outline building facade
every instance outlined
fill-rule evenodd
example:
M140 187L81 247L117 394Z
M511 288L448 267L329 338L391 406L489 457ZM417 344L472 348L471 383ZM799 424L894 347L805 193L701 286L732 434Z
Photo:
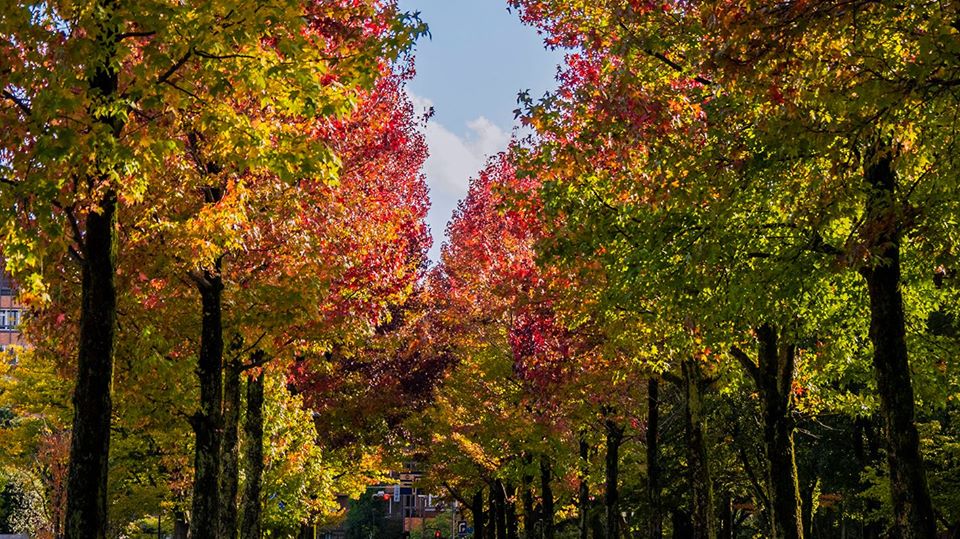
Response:
M375 500L383 509L380 518L393 523L388 529L396 530L397 534L385 539L408 538L413 531L420 530L422 536L446 539L464 536L458 533L460 519L455 503L445 502L439 497L415 486L423 476L416 463L405 463L402 471L390 473L391 480L384 484L368 487L364 496ZM342 522L340 526L323 528L317 527L299 539L345 539L347 532ZM352 502L346 497L340 497L341 507L348 511ZM445 512L449 517L441 526L438 521L438 517Z
M20 346L24 345L21 335L18 328L22 315L23 310L16 300L16 288L14 283L10 277L4 273L0 273L0 350L6 350L12 346Z

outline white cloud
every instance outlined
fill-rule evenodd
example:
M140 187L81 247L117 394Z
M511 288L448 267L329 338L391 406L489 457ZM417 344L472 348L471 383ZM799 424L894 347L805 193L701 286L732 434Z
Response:
M483 167L488 157L506 149L511 138L510 133L481 116L465 124L467 129L464 136L458 135L439 122L431 120L425 128L425 136L430 154L425 165L425 172L430 189L431 209L428 218L435 244L430 254L433 260L438 260L440 247L443 242L446 225L458 203L467 193L470 179L476 176ZM411 100L418 111L432 107L432 103L427 99L411 94Z

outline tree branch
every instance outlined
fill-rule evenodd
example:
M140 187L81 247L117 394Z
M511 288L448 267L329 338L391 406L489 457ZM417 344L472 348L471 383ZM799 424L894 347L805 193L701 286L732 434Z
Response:
M253 354L251 362L246 364L242 365L240 371L245 372L265 365L274 359L273 357L266 354L261 350L259 350Z
M118 34L115 40L118 42L128 38L137 37L150 37L155 35L157 33L154 31L140 31L138 32L127 32Z
M196 99L202 103L207 103L204 99L186 89L179 86L173 82L169 81L170 80L166 80L162 82L187 95Z
M729 353L742 365L757 385L758 388L761 387L761 374L758 365L742 350L736 346L731 346Z
M682 378L672 373L665 372L660 375L663 379L673 384L678 386L682 386L684 382Z
M32 116L32 110L30 106L24 101L20 98L16 96L12 93L5 89L0 92L0 95L13 102L24 114L28 116Z
M212 59L219 60L240 58L249 59L255 59L256 57L251 55L239 54L234 54L218 55L194 49L193 52L198 56L207 59Z
M454 487L445 481L442 486L450 493L453 498L463 505L467 507L471 507L471 503L465 499L459 491Z
M192 50L189 50L176 62L165 72L158 77L157 82L159 84L166 83L170 77L174 75L188 60L192 54Z

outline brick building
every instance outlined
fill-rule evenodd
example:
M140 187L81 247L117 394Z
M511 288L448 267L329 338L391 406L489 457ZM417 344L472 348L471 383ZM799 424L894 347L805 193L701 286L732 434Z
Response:
M12 346L21 346L24 344L18 329L22 313L22 308L16 302L16 294L15 285L6 273L0 273L0 350L5 350Z
M438 527L433 521L443 512L453 513L453 522L449 524L444 523L441 537L447 539L456 535L456 528L459 521L454 504L444 503L441 498L415 486L422 476L416 463L405 463L402 471L390 473L391 481L384 484L368 487L363 496L376 499L382 503L384 512L382 518L393 522L401 537L408 537L413 530L433 529ZM317 527L306 531L299 539L345 539L347 530L342 525L326 528ZM343 509L350 509L350 499L342 496L339 500ZM447 530L448 525L453 529Z

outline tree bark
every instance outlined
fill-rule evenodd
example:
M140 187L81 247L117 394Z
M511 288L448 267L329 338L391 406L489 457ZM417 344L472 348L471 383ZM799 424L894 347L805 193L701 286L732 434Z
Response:
M112 408L112 383L116 320L116 288L115 284L116 242L115 236L116 216L116 194L111 190L100 203L100 213L91 211L86 218L86 232L84 238L84 258L82 266L82 306L80 323L77 380L73 397L74 414L67 488L66 539L105 538L107 523L107 488L108 462Z
M688 475L691 488L691 500L693 539L716 539L716 522L714 511L712 480L708 458L708 451L706 443L706 422L702 412L701 389L701 377L698 365L692 358L682 362L684 394L684 412L688 467Z
M733 519L732 498L729 493L725 493L722 498L721 504L720 523L718 534L719 539L734 539L733 530Z
M106 190L98 202L99 211L89 211L85 218L85 231L82 238L76 238L83 255L82 265L81 305L76 383L73 396L74 412L66 490L65 539L103 539L107 532L107 487L116 324L116 214L117 194L112 188ZM101 0L94 9L100 19L94 39L98 50L102 52L88 80L89 95L96 108L116 99L118 91L118 75L115 64L118 42L116 37L122 30L122 21L113 20L114 0ZM93 112L95 120L108 128L114 139L118 139L125 124L120 112L106 113ZM89 188L95 188L105 182L108 171L102 171L102 177L88 178Z
M619 450L624 436L624 428L616 423L612 418L605 419L606 441L605 488L606 530L606 539L619 539L621 518L619 504Z
M801 492L801 511L804 537L812 537L813 533L813 525L814 519L817 509L817 501L816 497L819 487L820 479L815 477Z
M516 488L509 481L505 486L505 494L506 498L505 502L506 514L507 539L519 539L517 514L516 507Z
M527 472L527 467L531 465L532 460L529 454L524 454L523 459L525 465L522 477L522 501L523 517L524 539L535 539L536 529L539 518L534 508L534 504L532 488L533 477Z
M589 512L590 508L589 489L589 445L585 438L585 434L581 433L579 441L579 455L580 461L578 498L579 520L579 539L587 539L589 530Z
M770 537L774 539L803 539L803 524L801 516L801 503L794 447L793 388L796 349L794 345L780 343L777 329L768 324L763 324L755 330L759 344L756 363L741 350L734 348L733 354L750 376L760 395L763 424L763 437L766 465L765 474L768 496L766 509L770 527Z
M507 539L505 500L504 486L500 479L496 479L490 483L490 508L496 535L496 539Z
M673 539L688 539L695 536L696 532L690 513L677 509L672 512L671 517L671 521L673 529Z
M174 524L173 539L188 539L189 524L186 519L184 513L177 511L174 518Z
M237 360L229 363L224 370L223 397L223 430L220 455L221 462L220 481L220 509L219 536L222 539L236 539L238 530L239 443L239 431L241 396L241 366Z
M481 487L474 495L472 500L471 511L473 515L473 525L474 531L472 536L476 539L484 539L485 535L485 524L484 501L483 490Z
M649 509L647 528L647 535L649 539L662 539L662 521L663 517L661 499L662 489L660 475L659 448L659 379L651 377L648 381L648 416L646 434L647 480L647 494Z
M196 436L195 453L195 473L191 522L191 539L217 539L220 520L220 458L222 427L222 382L223 360L223 333L221 303L223 286L218 264L214 271L205 271L203 277L196 280L203 308L201 339L197 373L200 387L200 408L191 421Z
M244 458L245 485L243 499L243 507L240 531L240 539L261 539L261 492L263 468L263 414L264 392L264 375L261 371L254 377L247 378L247 408L244 426L245 443Z
M554 522L555 516L554 501L552 489L551 485L552 477L551 463L548 457L541 455L540 460L541 494L542 498L542 535L543 539L555 539L555 527Z
M882 421L878 415L874 418L857 418L854 422L852 445L861 470L868 466L875 465L880 459L880 451L882 443L882 427L879 426ZM883 533L884 523L875 521L871 522L863 526L862 539L878 539ZM875 500L865 500L865 507L866 511L882 511L881 504ZM859 483L860 489L866 489L870 487L870 482L862 479Z
M897 179L893 166L893 156L888 148L872 151L871 160L865 167L865 181L867 189L865 230L873 231L875 235L870 241L873 252L872 265L862 268L861 273L866 281L870 299L871 321L869 335L873 345L873 363L885 426L887 451L894 518L893 536L903 539L933 539L936 534L936 522L919 445L919 436L914 422L915 406L906 340L905 315L901 289L900 246L904 221L899 211L896 199Z

